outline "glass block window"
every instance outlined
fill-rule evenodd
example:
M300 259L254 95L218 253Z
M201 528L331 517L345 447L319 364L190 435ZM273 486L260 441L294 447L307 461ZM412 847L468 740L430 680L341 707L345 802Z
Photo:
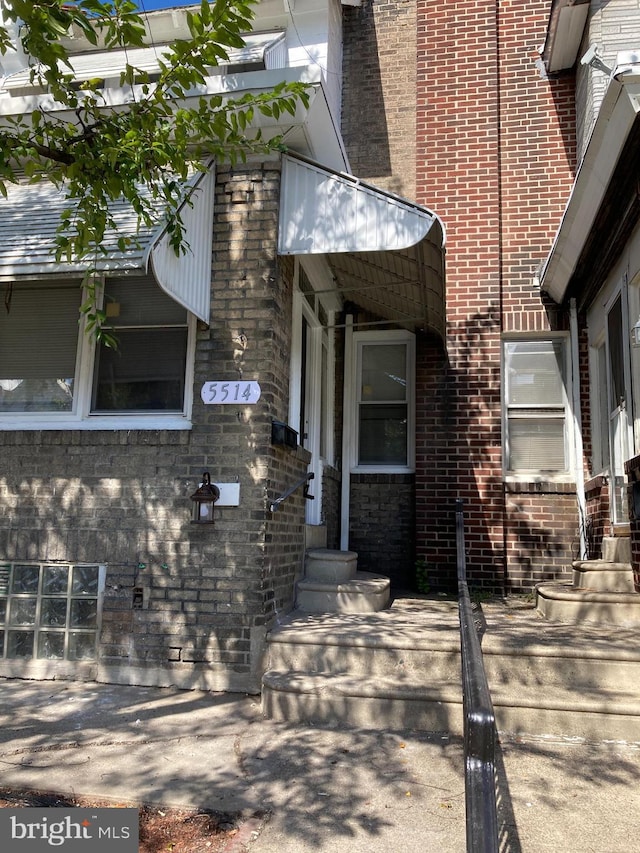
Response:
M96 659L101 607L101 597L104 586L105 567L89 564L5 563L0 565L0 657L7 659L35 659L75 661Z

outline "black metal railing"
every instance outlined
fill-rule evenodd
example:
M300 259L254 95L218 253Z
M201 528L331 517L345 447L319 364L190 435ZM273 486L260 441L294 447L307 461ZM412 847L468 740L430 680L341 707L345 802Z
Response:
M308 500L314 500L313 496L308 494L308 482L315 478L315 474L312 472L305 475L302 479L292 486L279 497L270 503L269 508L272 513L276 511L282 502L292 495L294 492L302 486L304 486L304 498Z
M456 525L457 569L463 696L466 823L467 853L499 853L496 793L495 761L496 741L495 717L484 666L480 642L474 621L472 607L466 577L466 565L463 500L457 499L456 504Z

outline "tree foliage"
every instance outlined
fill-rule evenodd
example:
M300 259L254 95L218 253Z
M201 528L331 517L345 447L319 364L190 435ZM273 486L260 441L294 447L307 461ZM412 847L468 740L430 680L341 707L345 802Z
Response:
M153 75L135 65L135 49L148 45L144 13L130 0L0 0L0 53L13 51L10 26L17 23L20 42L31 63L30 80L49 96L37 99L33 111L0 117L0 193L6 196L7 186L24 175L33 182L45 178L66 191L70 202L57 231L58 258L91 258L100 253L105 232L116 227L110 213L112 201L123 198L131 204L142 224L154 224L162 207L172 247L178 254L186 248L179 210L184 201L184 186L189 174L207 159L230 160L245 159L249 152L264 152L281 147L279 138L264 139L251 127L257 113L277 120L283 114L294 115L299 101L308 102L304 84L279 84L268 92L245 93L237 97L197 93L205 87L210 68L229 59L228 50L245 46L241 35L250 31L255 0L215 0L184 10L190 36L158 49L158 73ZM100 78L83 81L78 89L65 39L74 30L97 49L125 51L126 59L119 84L129 91L127 106L110 105ZM102 319L93 294L83 308L94 331L100 336ZM122 235L119 239L123 250L134 236Z

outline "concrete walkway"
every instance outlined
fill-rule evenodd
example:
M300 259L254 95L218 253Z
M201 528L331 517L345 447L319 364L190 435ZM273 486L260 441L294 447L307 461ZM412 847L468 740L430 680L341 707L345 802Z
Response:
M462 750L459 739L413 731L396 732L293 726L263 720L257 697L83 683L0 680L0 785L107 797L115 800L206 807L250 816L267 812L269 818L253 820L237 853L248 845L252 853L384 853L388 851L462 853L465 849L464 788ZM626 853L635 848L640 808L640 746L631 744L588 744L545 739L503 742L499 764L501 851L526 852Z

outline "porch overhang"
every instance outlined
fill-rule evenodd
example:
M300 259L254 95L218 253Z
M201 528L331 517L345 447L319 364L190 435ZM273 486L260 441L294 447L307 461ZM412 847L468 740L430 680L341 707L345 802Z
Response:
M336 288L344 300L356 302L364 311L401 327L433 333L445 340L444 225L433 212L342 172L337 172L299 156L283 155L278 252L283 255L324 254L333 273Z
M631 65L614 72L606 92L551 250L540 272L540 287L559 305L574 296L583 307L604 281L604 277L620 254L633 228L640 218L640 196L637 183L633 177L640 167L640 65Z
M63 190L44 180L34 184L26 182L7 186L8 195L0 205L0 281L85 275L90 269L103 274L119 275L146 272L152 267L157 282L170 296L202 320L210 322L211 246L213 219L214 173L212 168L195 176L186 189L181 214L189 250L178 259L171 246L163 223L163 209L161 205L155 206L159 225L142 225L131 205L123 200L112 202L110 211L116 225L105 234L101 251L90 257L56 259L56 236L63 212L71 203ZM124 236L131 239L124 248L119 240Z

